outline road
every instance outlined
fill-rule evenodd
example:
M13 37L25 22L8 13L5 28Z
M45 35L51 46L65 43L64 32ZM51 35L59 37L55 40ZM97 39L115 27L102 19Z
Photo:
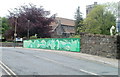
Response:
M0 76L4 75L8 75L7 72L6 73L4 69L0 67Z
M98 63L96 62L80 59L63 55L55 53L42 50L35 50L20 48L4 48L6 47L2 48L2 60L1 62L5 64L7 66L17 75L118 75L118 68L103 64Z

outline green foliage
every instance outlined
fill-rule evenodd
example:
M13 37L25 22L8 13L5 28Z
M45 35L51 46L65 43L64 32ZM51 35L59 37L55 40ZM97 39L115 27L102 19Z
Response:
M114 35L119 35L120 37L120 32L118 32Z
M80 38L80 35L73 35L71 36L69 37L71 38Z
M107 2L109 3L105 3L106 7L106 9L112 12L112 14L114 14L116 16L120 15L118 12L119 8L120 8L120 4L117 2Z
M104 5L98 5L94 7L92 11L88 14L87 18L85 19L83 23L85 25L82 27L82 31L84 32L96 34L103 34L108 35L111 33L109 31L112 25L115 25L115 16L109 11L105 9L107 7Z
M23 37L23 40L27 40L27 37Z
M104 34L109 35L111 33L109 31L112 25L116 25L115 22L116 19L115 18L113 14L110 13L112 12L106 12L105 16L104 14L104 19L103 23L104 23L101 28L101 34Z
M2 29L2 34L4 34L6 30L7 30L11 27L9 27L8 19L4 17L3 16L1 23L2 21L2 27L1 31Z
M83 19L81 14L82 14L80 11L80 7L78 7L76 12L75 15L75 20L76 18L75 23L75 32L77 35L80 31L79 29L82 25L83 27Z
M7 29L8 30L9 29L8 20L8 19L4 17L0 17L0 34L3 34L1 35L3 36L0 35L1 40L2 39L4 39L4 35Z
M76 34L80 34L78 33L83 32L83 29L82 29L84 25L83 22L83 20L81 20L78 25L76 31L77 31Z
M31 36L30 39L37 39L37 36Z

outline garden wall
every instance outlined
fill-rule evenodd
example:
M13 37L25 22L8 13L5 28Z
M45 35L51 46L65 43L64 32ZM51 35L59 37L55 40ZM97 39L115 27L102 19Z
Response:
M101 56L109 58L118 58L119 60L120 56L120 36L113 36L101 35L87 34L81 34L81 53L85 53L94 55Z
M4 43L0 43L0 47L15 47L13 46L19 47L23 47L23 43L14 43L12 42L8 43L2 42Z

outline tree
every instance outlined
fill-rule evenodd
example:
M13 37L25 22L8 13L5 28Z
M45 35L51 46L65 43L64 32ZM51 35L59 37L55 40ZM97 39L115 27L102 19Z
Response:
M3 36L6 31L7 30L11 27L9 27L8 19L5 17L3 17L2 20L2 35L3 33Z
M117 21L119 17L120 19L120 10L119 12L120 8L120 1L118 2L110 2L106 3L106 9L110 11L111 11L112 15L113 13L116 18L116 28L118 28L118 24L117 26L118 22L119 21ZM116 32L119 30L116 30L115 33L116 35Z
M13 38L15 31L15 26L16 24L16 29L17 37L27 37L28 33L28 29L29 31L29 35L32 36L36 34L37 34L37 36L42 38L49 37L50 37L51 26L50 28L49 24L53 21L53 18L51 17L47 17L51 14L50 13L49 11L45 11L43 7L41 7L37 8L36 5L30 4L29 5L25 5L18 7L20 8L16 8L12 11L9 11L10 13L9 17L8 15L10 25L11 27L12 28L8 30L5 35L7 36L5 37L11 38L11 37Z
M116 16L116 17L120 15L118 12L120 7L120 1L118 2L111 2L105 3L106 7L107 10L112 11L110 12Z
M4 37L4 35L7 29L8 31L9 28L8 19L5 17L0 17L0 33L2 36L3 39Z
M89 13L87 17L84 21L85 26L82 28L84 31L85 32L97 34L103 34L108 35L111 33L109 31L112 25L115 25L115 16L109 11L105 9L107 7L104 5L97 5L97 7L96 5L90 13Z
M104 21L103 19L103 24L100 29L101 29L101 34L110 35L110 28L113 26L117 26L115 25L116 19L116 17L110 12L106 12L104 15L104 19L103 17Z
M80 29L83 25L83 19L81 14L82 14L80 11L80 7L78 5L78 7L75 14L75 20L76 18L75 23L75 32L76 34L80 33Z

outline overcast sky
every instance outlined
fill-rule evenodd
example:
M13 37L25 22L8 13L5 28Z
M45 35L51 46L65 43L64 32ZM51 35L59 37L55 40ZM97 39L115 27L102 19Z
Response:
M43 6L44 9L50 11L52 15L53 14L57 13L57 16L60 17L71 19L74 19L74 15L76 10L79 5L80 7L80 9L83 14L83 17L85 17L86 13L86 5L89 5L95 3L93 2L98 2L98 4L109 2L116 2L120 1L120 0L2 0L0 3L0 16L3 16L1 17L8 15L8 13L9 15L8 10L15 8L24 4L32 3L38 6Z

